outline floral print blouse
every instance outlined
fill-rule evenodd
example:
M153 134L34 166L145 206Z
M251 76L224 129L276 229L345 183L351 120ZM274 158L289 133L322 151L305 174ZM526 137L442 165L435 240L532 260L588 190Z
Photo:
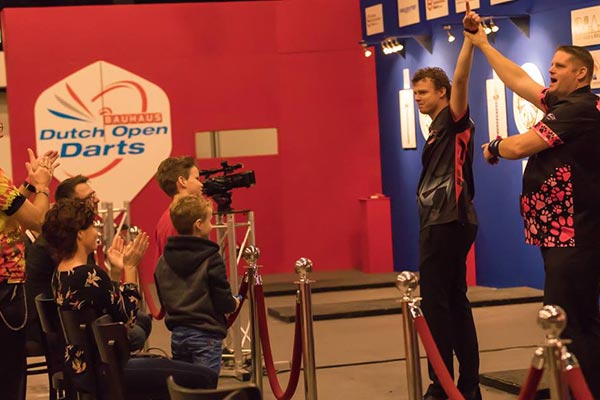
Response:
M118 283L111 281L107 273L95 265L87 264L76 267L69 271L56 271L52 280L52 287L57 304L61 309L74 310L79 310L90 307L96 310L98 315L109 314L116 322L123 322L130 327L135 323L138 307L139 294L137 285L132 283L125 284L121 289ZM65 364L73 369L73 379L77 387L89 389L90 393L95 391L95 380L93 375L87 373L87 362L85 352L76 346L68 345L65 352Z

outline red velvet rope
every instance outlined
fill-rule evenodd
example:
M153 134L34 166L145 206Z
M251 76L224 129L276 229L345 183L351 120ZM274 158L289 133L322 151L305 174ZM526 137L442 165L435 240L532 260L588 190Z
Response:
M268 378L273 393L278 400L289 400L295 392L299 379L302 350L300 322L300 305L296 303L296 313L295 324L294 343L292 361L289 380L285 392L282 390L277 378L272 355L265 309L264 295L262 285L255 285L255 298L257 309L261 341Z
M426 320L423 316L419 316L414 319L415 327L422 341L431 364L446 394L450 400L464 400L463 395L459 392L442 359L438 349L434 341Z
M584 377L580 368L576 367L566 372L568 384L570 388L574 395L575 399L580 400L593 400L593 397L586 382Z
M248 286L248 272L246 272L243 277L238 293L242 297L240 301L240 305L238 307L233 313L228 316L227 321L227 328L230 328L235 321L241 310L247 296Z
M517 400L531 400L535 399L537 389L543 373L543 369L537 369L532 366L529 370L525 383L522 387Z

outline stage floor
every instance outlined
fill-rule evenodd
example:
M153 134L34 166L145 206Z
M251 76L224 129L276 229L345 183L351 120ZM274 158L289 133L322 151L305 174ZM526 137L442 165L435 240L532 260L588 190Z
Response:
M408 400L401 314L395 314L371 316L357 316L350 318L316 320L314 324L318 393L320 400L363 400L367 399L390 400ZM489 305L473 309L479 338L481 365L481 372L503 371L528 368L535 347L543 342L544 334L536 325L537 312L541 306L541 301L535 299L536 291L526 290L528 295L534 294L531 301L519 304ZM312 298L315 308L328 304L373 302L400 297L394 285L395 274L383 274L391 277L391 285L381 287L315 292ZM273 353L276 361L289 361L291 357L294 324L269 316L268 321ZM150 346L170 350L170 334L162 321L154 321L153 331L149 341ZM29 378L27 399L47 399L47 379L43 374ZM295 294L266 297L266 306L271 309L294 306ZM483 398L489 400L516 399L517 396L482 385ZM266 292L271 284L294 281L294 275L264 277ZM424 350L421 346L421 365L425 389L427 385L427 371ZM265 400L275 400L265 375L263 380ZM294 399L305 399L302 375ZM323 273L312 276L318 280L334 280L334 274ZM288 373L280 373L278 377L284 389L288 378ZM228 384L232 378L222 378L220 384ZM482 289L472 288L476 292Z

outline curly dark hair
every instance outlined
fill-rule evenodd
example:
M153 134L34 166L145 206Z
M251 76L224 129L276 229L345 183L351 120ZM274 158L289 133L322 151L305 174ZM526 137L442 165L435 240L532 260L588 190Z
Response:
M181 156L179 157L169 157L161 162L157 170L155 177L160 187L170 198L178 194L177 185L178 178L181 176L188 180L190 175L190 171L192 167L196 166L195 160L189 156Z
M432 81L436 90L439 90L446 87L446 97L449 101L451 92L451 85L449 79L447 75L443 69L438 67L426 67L420 69L416 71L411 80L413 86L415 83L428 78Z
M42 227L42 233L48 244L49 248L55 259L59 262L63 259L73 256L77 249L77 235L80 230L84 230L93 224L95 217L95 211L85 202L68 198L57 201L53 207L47 212L44 223Z

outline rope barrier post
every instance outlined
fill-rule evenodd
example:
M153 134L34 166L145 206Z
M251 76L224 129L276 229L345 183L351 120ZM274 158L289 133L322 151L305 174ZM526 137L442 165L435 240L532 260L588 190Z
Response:
M301 307L302 346L303 352L305 395L305 400L317 400L317 393L316 370L314 345L313 324L311 297L311 283L315 281L308 280L308 273L312 272L313 264L311 260L306 258L299 258L295 264L295 271L299 276L299 281L295 282L299 285L299 300Z
M546 341L544 345L545 361L546 370L550 379L550 392L551 400L569 400L567 381L564 373L563 358L564 347L563 343L559 337L566 325L567 321L567 316L565 312L561 307L554 305L546 305L538 312L537 323L546 333Z
M250 324L252 347L251 357L252 365L252 381L259 389L262 394L263 388L263 368L261 346L258 317L256 294L255 290L257 285L262 285L262 279L258 271L258 267L256 263L260 255L260 251L258 247L251 245L244 249L243 256L248 265L248 282L249 286L248 295L250 315Z
M413 272L405 271L397 276L396 285L402 296L401 300L403 327L407 377L409 400L420 400L423 398L422 391L422 381L420 365L420 356L417 335L413 319L413 308L418 307L419 298L413 298L412 293L418 286L418 278Z

